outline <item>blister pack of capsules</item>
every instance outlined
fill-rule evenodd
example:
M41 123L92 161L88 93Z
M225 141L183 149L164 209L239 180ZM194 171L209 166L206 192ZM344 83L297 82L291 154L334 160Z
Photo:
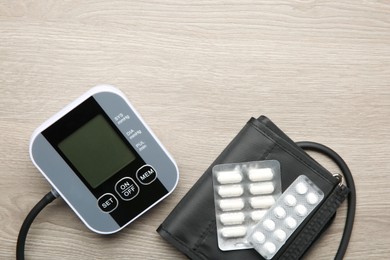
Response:
M283 193L273 206L271 207L259 222L249 231L248 238L254 249L258 251L265 259L272 259L278 251L292 234L304 220L322 200L324 198L324 194L306 175L300 175Z
M247 239L248 232L252 226L259 222L266 213L268 209L272 207L277 199L282 195L281 186L280 165L278 161L274 160L269 160L265 161L260 161L240 163L222 164L213 167L213 177L214 197L216 216L218 239L218 245L221 250L235 250L253 248Z

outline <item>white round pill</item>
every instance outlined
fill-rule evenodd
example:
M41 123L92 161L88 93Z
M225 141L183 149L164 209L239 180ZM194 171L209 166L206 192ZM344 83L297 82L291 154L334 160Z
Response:
M302 217L307 215L307 208L303 205L299 204L301 205L297 205L295 208L295 211L297 215Z
M264 243L266 238L264 234L262 232L258 231L256 232L252 235L252 237L253 241L257 243L262 244Z
M306 193L308 190L308 188L306 184L302 182L301 182L297 184L295 188L297 193L302 195Z
M268 254L274 254L276 252L276 248L275 244L272 243L272 242L268 242L264 244L264 248Z
M263 226L266 230L270 231L273 231L275 228L275 223L274 221L270 219L267 219L263 221Z
M280 242L284 242L287 236L286 232L280 229L277 229L274 233L276 239Z
M286 195L284 199L285 204L291 207L295 206L297 202L296 198L292 195L288 194L290 195Z
M285 217L286 215L286 211L281 207L279 206L274 209L274 214L277 218L281 219Z
M312 205L316 204L319 200L318 194L317 196L315 193L310 192L310 193L307 194L306 199L308 203Z
M290 217L288 217L285 219L285 223L286 225L289 229L293 229L296 228L297 224L297 222L294 218Z

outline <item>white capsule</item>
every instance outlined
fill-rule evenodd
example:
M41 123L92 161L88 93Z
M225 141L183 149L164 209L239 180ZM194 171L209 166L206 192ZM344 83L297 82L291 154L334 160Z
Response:
M306 199L309 204L313 205L318 203L319 199L319 197L314 193L311 192L307 194Z
M225 213L220 215L220 221L225 225L234 225L241 224L244 222L245 218L245 214L241 212L237 212L235 213Z
M283 207L277 206L279 207L275 207L274 210L274 214L277 218L281 219L285 217L286 216L286 212L285 209L281 208Z
M280 242L284 242L287 236L286 232L280 229L277 229L274 233L276 239Z
M218 188L218 193L221 197L225 198L226 197L235 197L240 196L242 195L244 191L242 186L240 185L223 185Z
M248 177L252 182L263 181L268 181L273 179L274 174L272 169L270 168L261 168L259 169L249 169L248 173Z
M265 182L261 183L254 183L249 185L249 190L252 195L257 195L270 194L274 192L275 188L272 182Z
M261 232L259 231L257 231L253 233L252 237L253 241L259 244L263 244L264 243L266 239L265 235Z
M271 207L275 202L275 200L273 196L263 196L259 197L254 197L250 199L250 204L252 208L256 209L261 208L266 209Z
M235 227L226 227L221 230L221 233L222 237L226 238L241 237L245 236L247 232L247 228L243 226L237 226Z
M276 252L276 248L275 244L272 243L272 242L268 242L264 244L264 248L268 254L272 254L271 255L275 253Z
M224 199L219 202L219 205L222 211L227 211L240 210L244 208L244 201L241 199Z
M274 221L270 219L265 219L263 222L263 227L266 228L264 229L268 231L272 231L274 230L276 225Z
M295 185L297 186L295 188L297 193L302 195L306 193L308 190L308 188L306 184L302 182L299 183Z
M251 219L256 222L258 222L267 212L267 210L255 210L257 211L252 211L251 214Z
M295 207L295 211L297 215L302 217L307 215L308 210L307 209L304 205L298 205Z
M217 173L217 181L221 184L227 184L238 183L242 181L242 177L241 173L237 170L233 170L231 171L221 171Z
M292 207L296 205L297 201L295 197L293 195L289 194L290 195L286 195L284 199L285 204L288 206Z
M295 229L296 225L297 227L297 222L294 218L290 217L287 217L285 220L285 222L286 226L290 229Z

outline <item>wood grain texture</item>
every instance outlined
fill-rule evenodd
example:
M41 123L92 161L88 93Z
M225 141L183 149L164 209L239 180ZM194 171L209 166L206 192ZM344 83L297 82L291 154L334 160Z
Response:
M30 161L28 152L29 136L38 125L89 88L99 83L114 84L124 92L177 161L181 174L179 185L173 194L144 216L116 235L105 237L90 232L62 200L56 201L42 212L33 224L28 237L26 253L29 259L186 259L154 231L215 158L251 116L267 115L295 140L312 140L324 143L338 151L349 164L355 178L358 195L356 222L346 259L386 259L390 257L390 203L389 199L390 141L390 2L382 0L306 0L180 1L176 0L116 1L32 1L4 0L0 3L0 186L2 196L0 203L0 259L14 259L17 234L28 211L51 188ZM346 207L344 203L335 222L307 255L305 259L332 259L337 249L344 223ZM320 161L334 172L337 168L320 156Z

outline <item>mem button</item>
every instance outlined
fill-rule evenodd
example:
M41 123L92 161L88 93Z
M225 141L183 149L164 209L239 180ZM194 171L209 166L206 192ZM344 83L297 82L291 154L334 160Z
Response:
M148 165L143 165L145 166L140 167L136 173L136 178L137 176L138 181L144 185L148 185L150 184L157 178L157 174L155 170L152 166Z
M139 192L139 188L138 186L133 179L129 177L125 177L118 181L115 186L115 189L118 194L123 200L128 201L133 199L137 196Z
M98 205L101 210L106 213L109 213L116 209L118 205L118 201L114 195L110 193L107 193L103 195L98 199Z

